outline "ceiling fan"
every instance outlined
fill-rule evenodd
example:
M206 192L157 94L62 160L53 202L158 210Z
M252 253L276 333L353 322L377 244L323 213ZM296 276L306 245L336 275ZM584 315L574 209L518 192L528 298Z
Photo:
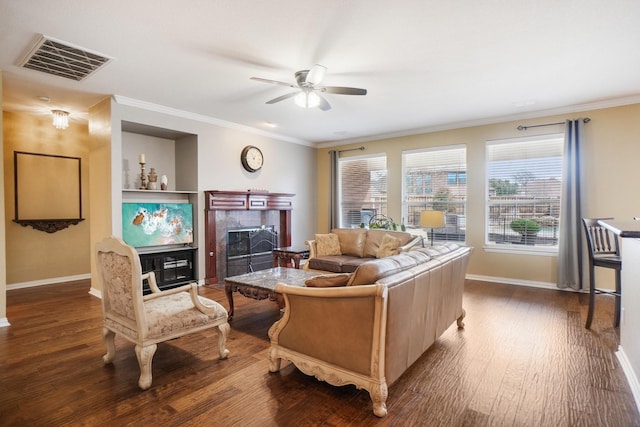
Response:
M289 83L255 77L249 79L261 82L294 88L299 90L277 97L266 102L266 104L273 104L290 98L295 97L295 103L304 108L312 108L317 107L324 111L331 109L330 105L326 99L320 95L320 92L345 95L366 95L368 90L359 88L332 86L320 86L326 72L327 68L316 63L310 70L303 70L295 72L295 76L296 84Z

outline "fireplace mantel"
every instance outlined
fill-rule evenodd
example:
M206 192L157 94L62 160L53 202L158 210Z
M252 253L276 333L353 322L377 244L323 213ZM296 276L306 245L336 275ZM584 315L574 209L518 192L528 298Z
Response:
M205 244L206 274L205 283L210 284L219 283L217 264L217 256L219 252L219 241L221 236L218 232L217 218L220 211L226 211L228 215L249 211L279 211L279 246L291 246L291 214L294 194L286 193L271 193L264 191L228 191L212 190L205 192L206 219L205 224ZM225 233L227 230L219 230Z

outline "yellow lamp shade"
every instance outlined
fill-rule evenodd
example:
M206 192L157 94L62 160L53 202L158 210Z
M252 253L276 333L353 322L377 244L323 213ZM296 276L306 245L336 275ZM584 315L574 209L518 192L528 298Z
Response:
M441 228L445 226L445 219L443 211L427 210L425 211L421 211L420 220L420 227L427 228Z

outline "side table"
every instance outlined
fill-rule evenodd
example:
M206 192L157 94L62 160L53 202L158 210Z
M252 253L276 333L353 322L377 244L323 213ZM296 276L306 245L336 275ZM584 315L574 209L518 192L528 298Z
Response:
M286 247L282 247L273 249L272 253L273 255L274 267L286 266L289 261L293 261L294 267L299 270L300 266L300 260L309 256L309 248L306 246L290 246Z

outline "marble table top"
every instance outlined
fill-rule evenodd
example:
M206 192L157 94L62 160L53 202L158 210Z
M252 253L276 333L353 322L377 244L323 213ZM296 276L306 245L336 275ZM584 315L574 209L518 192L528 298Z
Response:
M252 286L258 288L274 290L277 283L282 283L293 286L305 286L305 280L320 275L325 274L328 272L316 270L309 270L279 267L252 272L225 278L225 282L246 286Z

